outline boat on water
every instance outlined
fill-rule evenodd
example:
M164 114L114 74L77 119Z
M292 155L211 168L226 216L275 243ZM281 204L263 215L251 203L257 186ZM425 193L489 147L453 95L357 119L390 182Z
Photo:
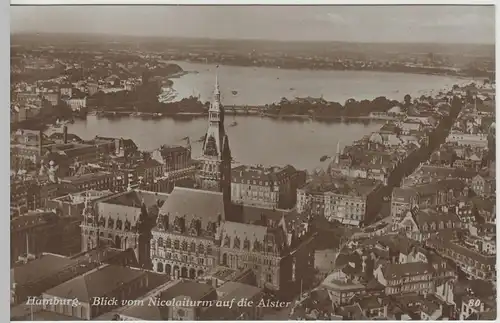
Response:
M233 95L237 95L238 93L238 91L233 90L232 93Z
M323 162L329 158L327 155L323 155L320 159L321 162Z
M296 89L292 87L288 90L293 91Z
M232 127L236 126L239 124L235 121L234 121L228 126Z
M200 137L198 141L198 142L202 142L205 141L205 135L204 135Z

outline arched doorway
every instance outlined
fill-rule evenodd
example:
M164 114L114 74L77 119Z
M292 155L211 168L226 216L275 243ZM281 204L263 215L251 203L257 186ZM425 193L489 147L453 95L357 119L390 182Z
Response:
M228 254L224 253L222 259L222 265L227 266L227 255Z
M179 268L176 264L173 268L173 276L175 279L179 277Z
M191 268L189 271L189 278L191 279L195 279L196 277L196 273L195 269Z
M162 262L158 262L156 267L156 271L159 273L163 273L164 271L164 267Z
M188 278L188 271L186 267L182 267L180 276L183 278Z
M114 243L114 247L120 249L121 249L121 240L120 236L117 235L115 238Z
M172 275L171 269L171 265L170 264L166 264L165 267L165 273L169 275Z
M199 270L197 274L198 277L203 276L204 273L203 270Z

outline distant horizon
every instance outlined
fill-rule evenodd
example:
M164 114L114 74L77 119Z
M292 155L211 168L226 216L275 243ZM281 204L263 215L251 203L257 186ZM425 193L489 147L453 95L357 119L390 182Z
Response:
M260 38L225 38L190 36L163 36L157 35L153 36L149 35L137 35L109 33L89 32L72 32L70 31L50 32L28 31L14 32L11 31L10 36L27 36L31 35L50 36L55 36L59 35L64 36L70 35L91 36L114 37L142 38L146 39L163 40L171 39L182 40L200 40L231 41L240 41L278 43L335 43L358 44L374 44L381 45L385 44L398 45L430 45L453 46L496 46L496 42L490 43L447 43L423 41L411 42L390 41L378 42L357 41L341 40L284 40Z
M495 7L491 5L437 5L366 5L362 6L336 5L287 5L283 6L271 5L221 5L162 5L158 6L146 5L124 5L112 6L108 5L60 6L11 6L11 32L15 34L28 33L95 34L136 37L157 37L191 39L217 39L298 42L400 43L477 44L495 44Z

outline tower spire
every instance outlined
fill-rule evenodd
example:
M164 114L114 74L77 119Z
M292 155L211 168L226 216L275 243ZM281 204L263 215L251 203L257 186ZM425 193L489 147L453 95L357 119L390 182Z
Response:
M216 73L215 78L216 76L215 83L215 92L214 92L216 96L219 95L220 95L219 83L218 78L218 71L219 65L217 65L216 68Z
M335 163L337 164L339 163L340 155L340 141L337 142L337 147L335 159Z

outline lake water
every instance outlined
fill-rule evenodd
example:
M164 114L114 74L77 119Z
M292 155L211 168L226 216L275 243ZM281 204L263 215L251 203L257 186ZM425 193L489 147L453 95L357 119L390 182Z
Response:
M344 103L348 98L363 99L373 99L379 96L385 96L390 99L402 100L407 93L415 97L433 91L447 90L454 84L463 84L466 80L451 77L378 72L291 70L265 68L220 66L218 74L223 105L261 105L279 101L283 96L288 98L309 96L316 97L323 96L326 100ZM295 121L264 118L256 116L227 116L226 125L233 157L235 161L245 164L281 165L292 164L296 167L309 170L326 165L328 161L322 163L318 160L324 155L334 155L338 140L343 147L380 128L382 124L375 122L366 124L333 122L327 123L299 120ZM85 139L92 139L95 135L130 138L136 142L141 150L152 150L163 144L183 144L181 138L188 136L192 140L194 158L201 152L201 143L195 142L206 132L207 124L205 117L186 120L163 119L159 120L144 120L128 117L117 119L99 119L90 115L86 121L78 121L69 126L69 131ZM216 66L181 62L176 62L186 71L194 72L174 79L173 89L177 92L177 99L199 94L201 101L211 100L214 87ZM233 128L227 126L235 120L239 124ZM237 95L233 95L231 91L238 91Z
M298 168L311 170L317 167L324 167L329 161L321 163L319 159L324 155L334 155L338 140L343 147L380 128L382 124L378 122L362 123L350 123L332 122L328 123L297 120L280 120L255 116L227 116L226 121L226 127L233 157L236 162L246 164L256 164L281 166L287 164L291 164ZM89 116L86 121L80 120L68 125L68 131L77 135L84 139L91 139L97 135L101 136L130 138L134 140L141 150L151 150L159 147L163 144L178 145L186 144L181 138L189 137L192 143L193 157L199 156L201 152L201 143L196 142L207 130L207 118L197 118L186 120L179 120L168 118L156 120L143 120L139 118L127 117L116 119L100 119L94 116ZM235 120L239 125L232 127L227 126Z
M367 99L371 100L379 96L385 96L389 99L403 101L404 95L409 94L413 97L429 94L433 91L448 90L455 84L463 84L471 81L454 77L415 74L392 73L363 71L334 71L290 70L273 68L239 67L221 65L218 69L220 89L223 102L227 105L263 105L277 102L283 97L291 99L295 97L322 97L329 101L335 101L342 104L348 99L353 98L357 100ZM174 83L173 88L177 93L176 100L193 95L198 96L204 102L211 99L214 88L216 65L181 62L172 62L182 67L185 71L192 72L181 77L172 79ZM238 91L237 95L233 95L232 91Z

